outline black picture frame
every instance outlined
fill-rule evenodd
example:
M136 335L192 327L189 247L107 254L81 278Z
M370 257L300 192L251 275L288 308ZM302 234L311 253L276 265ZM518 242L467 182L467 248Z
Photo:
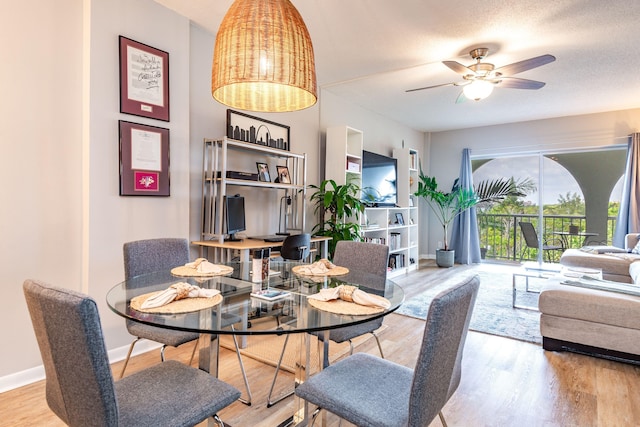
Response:
M120 196L170 196L170 188L169 129L146 125L125 121L119 121L119 142Z
M290 184L292 183L290 174L289 170L287 166L276 166L277 170L278 177L277 178L277 182L283 184Z
M405 225L403 215L402 213L395 213L396 223L399 225Z
M227 137L234 140L246 142L269 147L286 151L290 151L290 127L288 126L233 110L227 109Z
M169 91L169 53L119 35L120 85L120 112L127 114L155 119L168 122L170 118Z
M271 182L270 174L268 164L266 163L260 162L256 162L256 164L258 172L258 181L267 182Z

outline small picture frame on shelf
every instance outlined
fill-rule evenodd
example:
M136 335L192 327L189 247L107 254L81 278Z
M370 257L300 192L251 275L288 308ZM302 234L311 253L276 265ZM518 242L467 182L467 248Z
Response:
M267 182L271 182L269 171L268 164L260 162L256 162L258 173L258 180L260 181Z
M401 225L405 225L404 221L403 214L398 212L399 213L395 213L396 223L396 224Z
M288 168L287 166L276 166L277 168L278 178L278 182L284 184L291 184L291 180Z

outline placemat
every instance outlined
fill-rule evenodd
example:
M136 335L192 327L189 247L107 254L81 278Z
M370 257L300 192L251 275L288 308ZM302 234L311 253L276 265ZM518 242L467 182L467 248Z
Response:
M183 266L179 266L171 269L171 274L178 276L187 277L209 277L225 275L229 274L233 272L233 267L224 265L215 265L221 270L218 272L213 272L205 273L199 272L195 269L191 267Z
M385 309L381 307L373 307L360 305L355 303L337 299L338 300L323 301L309 298L307 300L310 306L325 311L336 314L349 315L370 315L383 312ZM385 298L377 295L372 295L372 296L388 302Z
M162 314L175 314L191 312L212 307L222 302L223 296L219 294L211 298L186 298L175 301L160 307L142 309L141 306L148 298L165 291L159 291L137 296L131 299L130 306L133 309L142 312Z
M292 271L296 274L304 276L334 276L347 274L349 271L349 269L345 267L337 266L322 273L314 274L316 273L309 273L304 271L307 266L302 265L292 267Z

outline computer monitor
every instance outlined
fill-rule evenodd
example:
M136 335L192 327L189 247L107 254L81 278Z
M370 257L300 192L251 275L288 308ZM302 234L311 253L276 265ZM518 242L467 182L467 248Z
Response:
M238 195L233 196L225 196L225 215L226 231L229 236L225 241L238 241L242 240L235 237L235 233L241 232L246 230L244 197Z

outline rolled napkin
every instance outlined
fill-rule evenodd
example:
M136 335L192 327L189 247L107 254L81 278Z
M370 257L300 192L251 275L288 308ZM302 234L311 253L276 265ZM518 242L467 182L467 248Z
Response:
M390 302L387 300L363 291L354 286L348 285L340 285L334 288L329 288L321 289L318 293L308 296L308 298L323 301L327 301L340 299L345 301L352 302L360 305L372 307L380 307L386 309L390 308Z
M331 269L337 268L335 264L328 260L324 258L320 260L309 265L299 266L297 271L301 274L316 275L322 275L328 273Z
M206 289L183 282L179 282L172 285L167 289L149 298L142 303L141 308L146 309L154 308L163 306L175 301L186 298L211 298L221 293L216 289Z
M221 267L208 261L206 258L198 258L193 262L185 264L185 267L191 268L195 269L198 273L209 274L209 273L214 274L221 273L222 271Z

